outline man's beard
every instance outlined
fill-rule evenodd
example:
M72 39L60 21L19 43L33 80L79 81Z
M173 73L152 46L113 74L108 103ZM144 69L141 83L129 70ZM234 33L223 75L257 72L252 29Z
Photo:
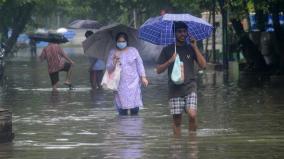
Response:
M181 43L184 43L186 38L177 38L177 41Z

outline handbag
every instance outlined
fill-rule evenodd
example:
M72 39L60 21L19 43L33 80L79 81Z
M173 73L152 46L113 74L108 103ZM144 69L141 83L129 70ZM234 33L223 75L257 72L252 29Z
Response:
M180 59L178 54L175 59L174 64L171 75L171 79L173 82L175 84L180 85L178 84L183 84L184 82L184 68L183 63Z
M120 80L120 76L121 68L119 64L116 64L115 70L112 72L111 73L106 70L103 77L101 84L103 89L115 91L119 90L118 89L119 84Z

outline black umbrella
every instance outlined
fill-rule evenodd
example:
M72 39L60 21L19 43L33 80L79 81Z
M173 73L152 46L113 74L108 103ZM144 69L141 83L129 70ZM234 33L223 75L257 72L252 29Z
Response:
M64 43L68 42L68 39L61 34L57 33L36 33L34 34L30 34L29 37L30 39L34 39L36 41L42 41L56 43Z
M75 29L100 29L98 28L102 27L102 23L101 25L98 21L92 20L76 20L72 22L68 25L68 28Z
M96 32L85 40L82 42L84 52L86 55L94 57L101 59L106 59L108 55L110 50L116 46L115 38L116 34L120 32L124 32L128 35L129 45L134 47L140 51L142 48L142 40L138 39L138 33L137 29L121 24L114 24L106 26L105 26L96 31Z

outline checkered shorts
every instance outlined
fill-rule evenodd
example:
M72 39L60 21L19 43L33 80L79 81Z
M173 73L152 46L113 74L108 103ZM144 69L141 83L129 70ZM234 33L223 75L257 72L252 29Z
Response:
M172 98L169 100L170 112L172 114L183 114L181 113L187 109L193 109L197 110L197 94L194 92L193 92L188 95L184 97L178 97Z

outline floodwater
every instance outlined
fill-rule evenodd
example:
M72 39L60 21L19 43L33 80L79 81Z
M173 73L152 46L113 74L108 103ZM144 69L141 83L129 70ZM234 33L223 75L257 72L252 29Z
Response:
M174 138L172 134L171 123L167 101L167 74L159 75L154 74L154 65L146 64L150 85L143 89L144 108L138 116L128 116L124 117L118 116L112 102L112 93L107 91L91 91L88 79L88 61L85 57L73 55L72 57L76 63L73 73L73 81L75 89L70 91L61 83L59 92L53 93L50 88L50 83L45 62L41 63L20 52L18 56L8 61L6 72L7 80L2 82L0 93L0 106L9 109L13 114L13 130L15 137L13 143L5 144L0 144L0 158L11 159L60 159L119 158L126 159L143 158L210 159L238 159L242 158L257 159L276 159L284 158L284 90L283 81L277 77L269 80L250 75L242 75L239 81L230 81L224 80L222 72L207 71L203 74L198 74L198 129L196 134L187 134L187 118L184 114L181 138ZM64 76L63 72L60 77L63 82Z

